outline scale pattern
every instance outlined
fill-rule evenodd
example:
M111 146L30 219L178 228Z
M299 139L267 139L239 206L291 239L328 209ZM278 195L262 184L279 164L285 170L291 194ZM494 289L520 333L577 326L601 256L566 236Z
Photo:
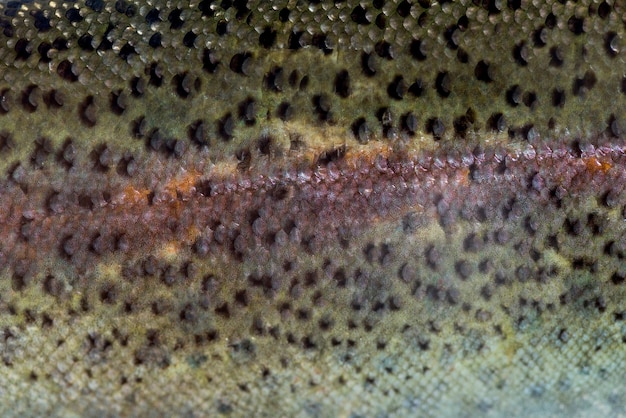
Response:
M83 1L64 2L0 1L0 416L436 416L623 416L626 405L626 233L626 145L622 132L626 117L626 67L622 48L626 10L619 2L498 0L248 1Z

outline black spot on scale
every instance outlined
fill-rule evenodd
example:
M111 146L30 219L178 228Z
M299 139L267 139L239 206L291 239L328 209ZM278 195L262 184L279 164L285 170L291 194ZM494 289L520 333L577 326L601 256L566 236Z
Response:
M45 42L41 42L37 48L37 50L40 56L40 61L44 63L49 63L51 62L51 58L49 54L53 47L50 43L43 41Z
M516 62L520 66L527 66L530 53L529 49L525 42L521 42L516 45L513 50L513 56Z
M132 55L137 54L137 52L135 48L130 43L126 43L120 50L118 56L123 60L128 62L129 57Z
M85 5L90 8L94 11L96 12L100 12L103 10L104 6L104 1L102 0L86 0Z
M252 54L249 52L243 52L234 55L231 59L229 66L231 70L237 73L244 75L248 75L250 71L252 62Z
M428 132L432 134L436 140L440 140L445 132L445 126L442 120L436 117L428 119L426 127Z
M161 21L160 15L160 11L158 9L154 8L149 11L148 12L145 17L145 20L148 25L152 25L156 23Z
M71 23L76 23L80 22L84 19L81 14L79 9L75 8L70 8L66 11L65 16L70 22Z
M555 67L560 67L563 65L564 61L564 54L561 48L554 46L549 50L550 58L550 66Z
M567 24L569 30L576 35L580 35L584 33L584 19L576 16L571 16L568 21Z
M86 126L90 127L94 127L97 122L97 108L93 96L89 96L83 100L79 107L79 115L81 120Z
M521 104L522 100L522 94L523 94L522 90L519 85L512 85L506 92L506 97L507 103L511 106L516 107Z
M232 114L228 113L218 122L219 128L219 132L224 140L229 140L233 137L234 133L235 126L235 122Z
M239 117L244 121L246 125L251 126L256 123L256 116L257 108L256 101L251 97L249 97L240 103L238 107L239 113Z
M563 108L565 104L565 97L566 99L565 91L559 88L554 88L552 92L552 104L554 107Z
M396 57L396 53L393 46L389 43L385 41L379 41L375 46L375 50L378 56L382 58L384 58L388 60L392 60Z
M494 81L494 70L492 65L485 61L481 59L475 67L474 72L475 77L479 80L488 83Z
M574 95L584 97L585 93L590 90L595 86L597 82L597 78L595 74L591 69L585 72L584 77L579 77L575 78L574 83L573 81L572 91Z
M265 75L264 79L265 85L267 88L276 92L279 92L283 90L285 85L285 76L283 68L279 66L275 66Z
M435 82L435 86L438 93L440 97L445 98L449 97L451 93L451 79L448 73L444 71L438 74Z
M128 99L126 95L123 91L120 90L110 93L110 105L111 111L117 115L123 114L127 107L128 103Z
M189 73L184 73L182 74L178 74L173 77L172 83L175 87L177 95L184 99L190 96L194 92L200 91L201 83L200 78L198 78Z
M53 89L46 93L43 98L44 102L48 108L55 109L62 107L65 103L66 98L64 93L58 90Z
M50 20L41 9L36 11L31 13L34 19L34 25L36 29L40 32L47 32L51 27Z
M368 17L367 11L360 5L359 5L353 9L350 16L352 20L352 21L360 25L367 25L371 23Z
M194 48L197 37L197 35L192 31L188 31L183 38L183 45L184 45L189 48Z
M407 113L401 117L401 122L402 128L410 134L413 135L417 132L418 126L418 120L414 113L410 112Z
M283 102L278 106L277 113L278 117L282 120L285 121L289 121L293 116L294 111L293 106L292 106L287 102Z
M137 12L136 7L134 4L128 4L126 1L122 0L117 0L115 4L115 9L118 13L123 14L130 18L134 16L135 16L136 12Z
M182 10L177 8L170 12L168 16L168 20L170 23L170 29L178 30L179 29L183 26L184 22L184 21L181 16L182 16Z
M279 13L279 20L284 23L285 23L289 20L290 14L291 13L289 9L285 7L286 8L281 9Z
M348 71L344 69L339 72L336 76L334 84L335 93L339 96L343 98L349 97L351 93L350 76Z
M376 75L377 69L376 59L374 55L369 53L364 52L361 56L361 67L364 74L369 77Z
M215 73L219 65L219 61L217 60L213 51L205 47L203 54L202 62L203 66L203 70L211 74Z
M427 49L425 44L421 39L417 39L412 41L410 45L409 50L413 58L418 61L422 61L426 60L427 56Z
M209 144L207 132L207 127L204 121L200 120L197 120L188 126L188 135L190 140L200 146L205 146Z
M2 34L6 37L11 39L14 35L14 29L10 21L6 19L0 17L0 29L2 29Z
M160 87L161 86L163 82L163 78L165 70L161 64L155 62L155 63L151 64L149 71L150 79L150 84L156 87Z
M277 36L277 32L268 25L259 36L259 45L265 49L269 49L275 44Z
M332 119L332 115L331 110L332 102L330 98L327 94L322 93L318 95L313 96L312 101L314 108L315 113L317 114L320 121L328 121Z
M160 32L156 32L151 36L149 42L148 40L148 45L149 45L153 48L157 48L161 46L161 40L163 37Z
M351 127L353 133L358 141L363 144L368 143L371 137L371 132L368 124L365 118L361 117L354 121Z
M26 61L30 56L33 50L33 45L25 39L20 39L15 43L15 47L13 48L17 54L15 58L17 60L21 60Z
M104 51L111 50L113 45L113 43L109 36L112 31L116 28L113 24L109 24L107 28L102 37L102 39L100 43L97 48L98 51Z
M93 36L88 34L84 34L79 37L79 38L77 42L79 47L84 50L87 51L92 51L96 48L95 47L93 39Z
M22 92L22 104L25 109L30 112L36 111L41 101L42 97L42 93L40 88L36 85L31 85Z
M78 79L78 75L76 72L76 70L71 62L67 60L63 60L58 64L57 69L57 74L65 80L72 82L76 82Z

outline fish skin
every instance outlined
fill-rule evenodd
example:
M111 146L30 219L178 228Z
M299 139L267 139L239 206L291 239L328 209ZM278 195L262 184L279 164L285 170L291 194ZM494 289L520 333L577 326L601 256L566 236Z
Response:
M623 57L621 46L625 9L609 2L521 2L477 4L470 2L210 2L10 2L0 5L0 304L0 415L5 416L582 416L624 416L626 397L622 368L626 357L626 287L624 218Z

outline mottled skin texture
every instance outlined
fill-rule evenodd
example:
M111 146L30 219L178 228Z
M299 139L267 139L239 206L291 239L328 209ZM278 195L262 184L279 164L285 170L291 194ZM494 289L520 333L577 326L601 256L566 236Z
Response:
M8 2L0 5L0 416L451 416L625 416L626 321L625 146L621 128L626 118L623 40L626 9L612 2L434 1L183 1L87 1L66 3Z

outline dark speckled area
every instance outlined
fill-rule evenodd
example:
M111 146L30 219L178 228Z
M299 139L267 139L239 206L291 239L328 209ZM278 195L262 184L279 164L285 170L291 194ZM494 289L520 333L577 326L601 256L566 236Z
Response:
M623 43L626 8L612 1L240 1L85 1L72 2L0 1L0 416L80 416L517 417L624 416L626 397L623 368L626 361L626 217L625 68Z

